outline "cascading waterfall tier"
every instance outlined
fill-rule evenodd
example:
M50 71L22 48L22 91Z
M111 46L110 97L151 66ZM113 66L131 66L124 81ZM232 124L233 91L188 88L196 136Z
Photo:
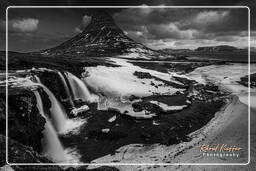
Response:
M74 102L79 100L85 102L89 102L89 103L98 101L98 96L90 92L87 87L84 81L83 81L71 73L66 71L62 72L63 71L58 71L50 70L52 72L57 72L57 73L60 78L62 85L63 85L66 97L66 98L62 100L68 100L69 104L74 108L75 106ZM41 83L40 78L36 75L34 75L35 79L38 83ZM41 72L45 70L49 72L49 70L50 69L40 69L39 71Z
M66 81L63 74L60 72L58 72L58 74L62 81L63 86L64 86L67 97L68 100L72 107L74 107L73 96L73 94L71 92L67 82Z
M68 80L71 87L71 91L73 94L74 100L78 100L80 99L87 102L95 102L97 97L89 92L88 88L87 87L83 81L74 75L68 72L65 72L65 76L67 77L67 81Z
M56 98L52 92L44 85L41 82L40 78L36 75L34 75L34 79L36 80L36 85L41 88L47 94L49 99L51 103L50 111L50 115L45 114L43 104L42 98L40 94L37 90L35 91L34 91L37 101L37 106L40 113L45 119L46 121L45 128L43 132L44 136L42 140L43 150L43 154L44 154L54 161L59 162L65 162L70 161L75 159L76 157L72 156L68 151L64 150L64 149L59 139L58 134L65 134L70 131L75 129L82 125L85 122L81 120L76 120L68 119L67 115L64 109L61 104Z
M53 126L49 119L45 114L44 111L43 104L41 96L38 91L34 91L34 93L36 97L37 103L37 107L41 115L45 118L46 122L44 131L43 132L44 138L43 136L42 142L43 150L43 154L55 161L60 162L62 162L66 160L64 156L64 149Z
M54 95L46 86L41 83L40 78L35 75L35 77L38 83L40 83L40 85L48 96L50 101L51 101L51 106L50 110L51 114L51 120L55 129L59 133L65 132L66 128L66 124L68 119L67 116L67 115L64 109Z

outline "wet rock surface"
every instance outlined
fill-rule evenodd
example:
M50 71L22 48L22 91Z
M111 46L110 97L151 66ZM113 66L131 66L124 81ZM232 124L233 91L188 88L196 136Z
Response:
M0 134L5 134L6 122L6 104L5 99L4 101L1 97L0 99Z
M11 163L54 163L45 157L39 154L31 148L23 145L16 141L10 138L8 140L8 162ZM65 169L59 166L55 165L46 165L42 166L38 165L33 165L35 166L29 165L20 166L16 165L12 166L7 166L6 163L6 151L5 147L6 138L4 135L0 134L0 170L3 169L5 170L8 167L16 171L23 170L29 170L33 171L36 170L40 171L43 170L64 171L80 171L84 170L85 171L90 169L87 169L87 166L83 166L77 167L76 168L70 167ZM119 170L113 167L102 166L102 167L91 169L89 170L96 171L117 171Z
M55 96L58 100L62 100L67 98L67 95L65 91L62 90L65 90L61 80L58 74L57 70L50 71L44 70L42 71L32 71L32 73L37 75L40 79L41 83L45 85L52 93L53 91Z
M45 119L41 115L38 110L36 106L36 100L34 95L32 91L24 89L22 91L21 89L9 93L8 96L8 136L13 139L21 143L34 149L35 151L40 152L41 150L41 140L43 137L42 131L44 130ZM6 123L5 116L5 108L6 110L5 101L5 94L1 94L0 102L1 112L1 118L0 123ZM1 133L5 133L5 126L4 129L1 129Z
M26 146L11 138L8 138L8 162L13 163L53 163L45 157L40 155L30 147ZM5 165L5 146L6 138L5 136L0 134L1 153L1 157L0 157L2 166L4 163Z

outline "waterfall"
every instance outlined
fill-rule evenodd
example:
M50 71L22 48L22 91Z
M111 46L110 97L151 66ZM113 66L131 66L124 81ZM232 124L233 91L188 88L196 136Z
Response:
M53 123L54 128L56 129L58 133L64 132L66 128L67 119L67 115L63 108L59 102L55 97L53 93L45 86L42 84L39 77L35 76L35 77L37 81L44 90L48 96L51 102L51 106L50 110L51 114L51 120Z
M75 100L81 99L85 101L91 102L95 101L95 96L92 95L89 91L87 87L84 82L74 75L68 72L65 72L67 78L70 84L73 95Z
M51 109L50 107L51 115L51 119L56 130L60 133L60 132L64 132L66 128L67 115L63 108L59 102L55 97L53 93L45 86L43 84L41 85L44 90L47 94L48 95L51 102Z
M74 105L71 93L66 81L64 77L61 72L58 72L58 74L60 77L64 86L67 96L68 99L72 107L74 107Z
M45 129L43 130L43 134L44 136L42 141L43 149L43 154L44 154L53 159L53 160L58 162L65 161L64 153L64 149L62 146L61 142L60 142L56 132L53 127L47 116L44 113L43 105L41 97L38 91L36 91L34 92L37 100L37 107L40 113L45 119L46 120Z
M34 77L37 83L41 83L41 82L40 78L36 75L34 75Z

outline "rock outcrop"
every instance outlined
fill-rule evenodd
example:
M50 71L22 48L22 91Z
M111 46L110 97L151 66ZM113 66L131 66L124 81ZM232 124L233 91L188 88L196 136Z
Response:
M41 115L38 110L36 104L36 99L32 91L25 89L20 89L16 88L9 91L8 98L8 137L9 137L25 145L34 149L35 151L40 152L41 150L41 140L43 137L42 131L44 130L45 120ZM0 109L1 115L0 119L1 127L1 134L5 133L5 124L6 120L5 115L6 106L5 101L5 94L1 93L0 104Z

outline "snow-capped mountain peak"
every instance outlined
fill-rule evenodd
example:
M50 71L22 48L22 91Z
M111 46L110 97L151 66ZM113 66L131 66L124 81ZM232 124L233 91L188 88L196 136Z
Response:
M44 50L41 54L53 56L58 55L62 55L62 54L75 56L76 55L82 55L86 57L101 57L118 56L128 58L145 58L149 59L154 57L155 58L161 56L160 53L145 46L133 40L127 36L125 34L116 24L114 20L111 15L104 11L95 11L91 16L91 20L88 26L80 33L74 37L51 49Z

